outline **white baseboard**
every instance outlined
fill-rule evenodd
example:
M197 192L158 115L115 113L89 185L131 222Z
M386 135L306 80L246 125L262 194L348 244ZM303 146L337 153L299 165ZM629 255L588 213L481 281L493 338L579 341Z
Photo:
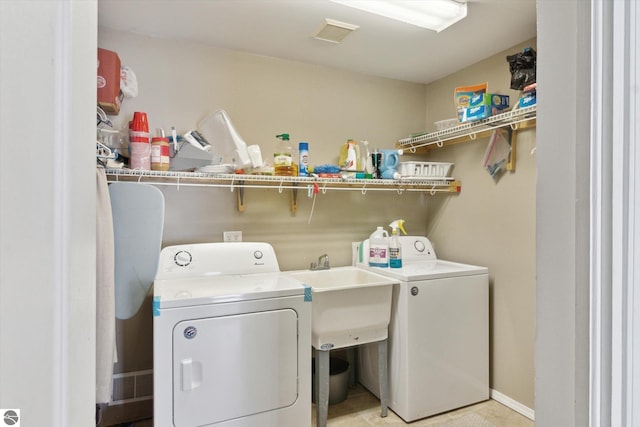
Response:
M534 417L535 413L534 410L507 396L493 389L490 389L490 397L494 400L504 405L526 417L534 421Z

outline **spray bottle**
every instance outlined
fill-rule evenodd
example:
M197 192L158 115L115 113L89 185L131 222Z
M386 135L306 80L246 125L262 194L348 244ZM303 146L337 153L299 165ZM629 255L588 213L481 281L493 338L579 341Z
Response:
M398 228L406 235L407 234L404 228L404 219L398 219L389 224L392 230L391 235L389 239L389 266L392 268L402 268L402 250L401 243L399 237Z

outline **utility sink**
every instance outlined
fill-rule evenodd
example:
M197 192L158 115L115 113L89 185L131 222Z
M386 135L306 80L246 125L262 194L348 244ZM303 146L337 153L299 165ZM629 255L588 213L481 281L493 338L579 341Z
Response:
M384 340L388 337L388 325L390 320L392 285L399 281L356 267L349 266L316 271L304 270L288 272L292 277L310 287L312 291L312 345L318 350L328 350Z

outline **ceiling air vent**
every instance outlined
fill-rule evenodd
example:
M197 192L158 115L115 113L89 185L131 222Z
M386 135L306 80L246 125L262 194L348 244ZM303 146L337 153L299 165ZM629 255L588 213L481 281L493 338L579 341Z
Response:
M359 28L359 26L325 18L325 21L319 31L313 36L317 39L329 42L336 43L342 42L345 37L355 30Z

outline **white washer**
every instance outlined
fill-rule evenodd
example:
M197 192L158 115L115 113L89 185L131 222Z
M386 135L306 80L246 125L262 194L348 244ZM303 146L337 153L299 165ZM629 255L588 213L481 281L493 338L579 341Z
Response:
M165 247L162 251L154 286L154 426L162 427L222 426L226 427L311 426L311 291L292 277L280 272L275 253L270 244L241 242L197 244Z
M365 258L356 264L361 267L400 280L400 285L394 285L389 336L388 374L389 378L389 407L407 422L412 421L489 399L488 268L438 260L429 239L421 236L401 236L403 267L394 269L369 267ZM359 380L371 392L378 395L377 371L377 348L363 345L359 350ZM363 244L365 254L368 244L366 240Z

